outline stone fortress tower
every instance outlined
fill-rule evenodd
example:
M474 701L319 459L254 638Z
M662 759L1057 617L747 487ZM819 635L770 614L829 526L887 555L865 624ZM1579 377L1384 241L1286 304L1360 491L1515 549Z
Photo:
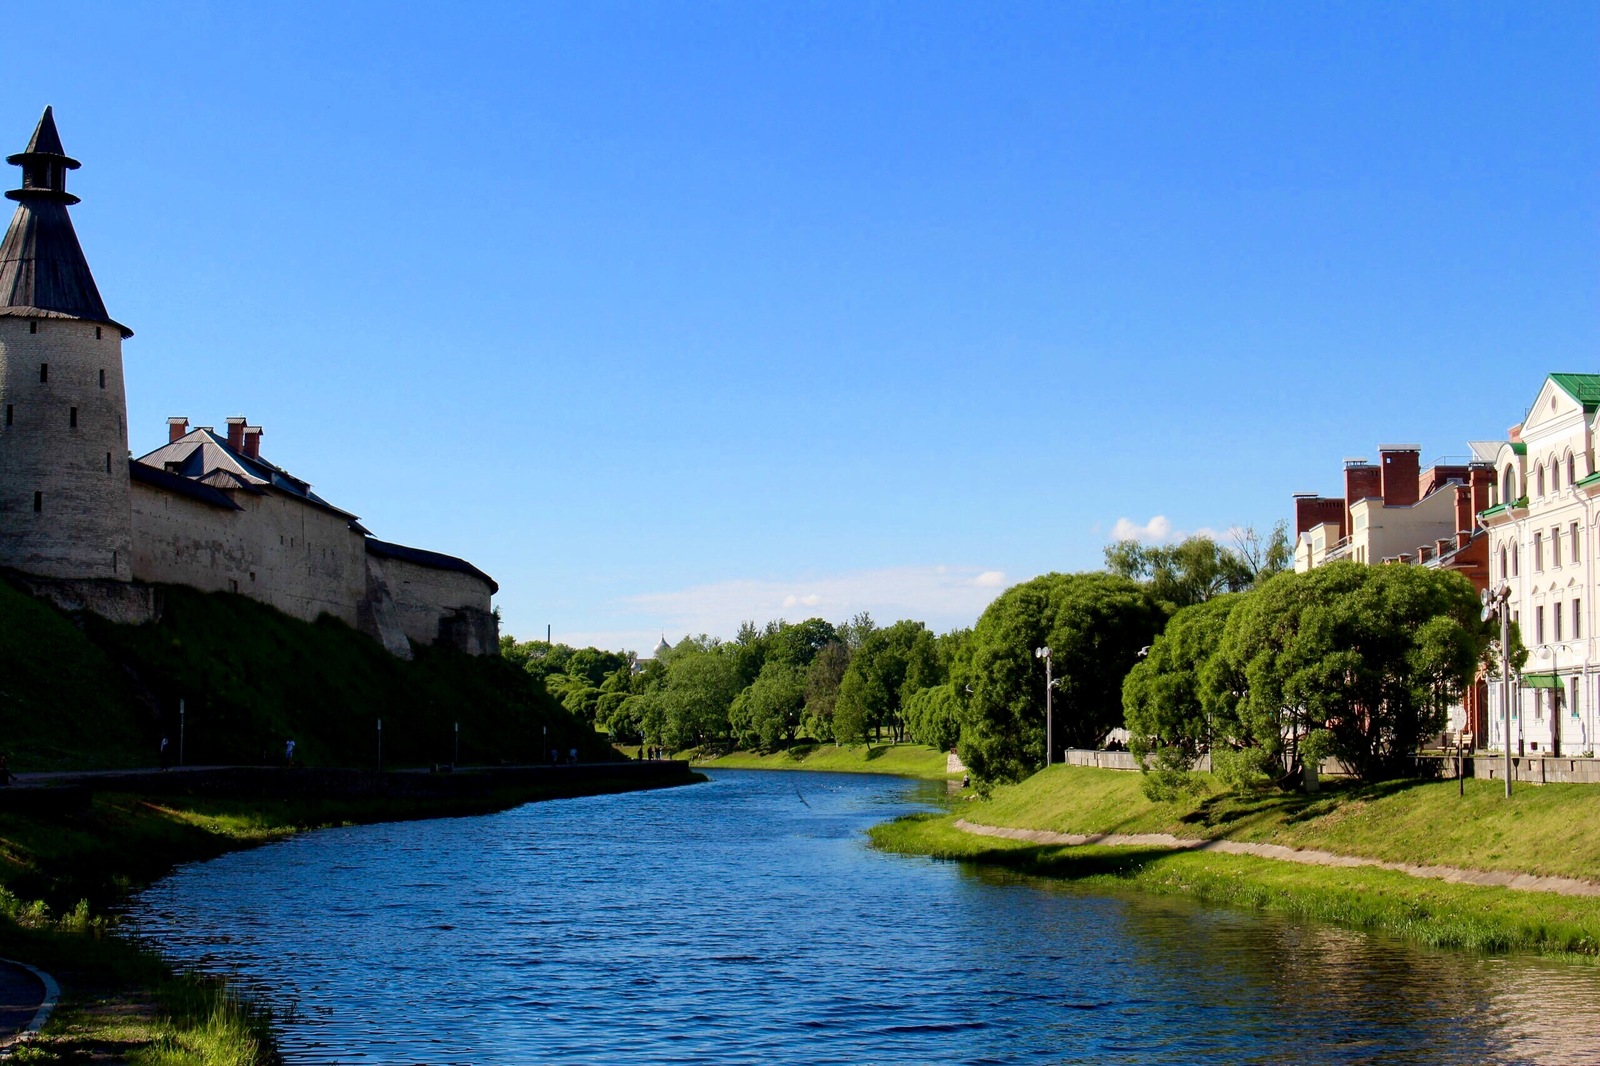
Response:
M19 203L0 247L0 566L48 578L133 580L129 457L121 341L133 333L109 317L78 241L67 208L80 199L66 191L66 172L81 165L63 151L51 110L47 106L25 150L5 160L22 168L22 186L4 194Z
M109 318L67 212L79 199L65 191L66 172L80 164L66 155L47 107L26 149L6 159L23 170L21 187L5 194L19 203L0 248L0 573L66 611L89 611L118 623L137 624L159 619L168 585L246 596L310 623L326 615L370 635L396 656L410 658L413 645L448 645L473 655L498 654L498 617L493 607L495 581L463 558L376 539L357 517L319 497L307 482L271 462L260 451L262 428L230 417L226 439L204 426L189 429L187 418L168 419L168 443L138 458L130 458L121 343L132 332Z

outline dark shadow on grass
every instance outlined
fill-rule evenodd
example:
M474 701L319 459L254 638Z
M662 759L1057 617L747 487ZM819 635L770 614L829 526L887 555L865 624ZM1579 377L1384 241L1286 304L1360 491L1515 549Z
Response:
M865 758L866 761L872 761L881 757L890 747L886 745L875 749L868 743Z

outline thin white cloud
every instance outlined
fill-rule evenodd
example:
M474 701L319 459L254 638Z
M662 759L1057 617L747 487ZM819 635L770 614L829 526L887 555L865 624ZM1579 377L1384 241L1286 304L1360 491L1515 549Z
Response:
M1149 542L1164 542L1171 538L1173 531L1172 523L1163 515L1156 515L1142 525L1126 517L1119 517L1111 530L1110 540L1126 540L1131 539Z
M1207 537L1222 544L1231 543L1230 535L1233 530L1222 533L1208 527L1202 527L1192 530L1177 529L1165 515L1156 515L1141 525L1128 517L1120 517L1113 526L1108 540L1136 540L1149 544L1162 544L1178 542L1193 537Z
M1003 588L1006 584L1006 579L1003 571L984 571L972 579L972 586L979 588Z

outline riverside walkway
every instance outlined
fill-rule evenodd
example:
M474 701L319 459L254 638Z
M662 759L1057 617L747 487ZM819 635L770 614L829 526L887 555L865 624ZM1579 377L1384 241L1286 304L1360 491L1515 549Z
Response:
M59 996L59 989L53 977L31 966L8 959L0 959L0 1058L7 1058L22 1044L37 1034L51 1013Z
M984 825L957 819L955 827L970 834L1045 844L1071 846L1096 845L1116 847L1148 847L1254 856L1309 865L1344 867L1376 867L1413 876L1450 882L1574 896L1600 896L1600 881L1502 871L1475 870L1446 866L1401 863L1316 850L1221 839L1187 839L1165 834L1074 834Z

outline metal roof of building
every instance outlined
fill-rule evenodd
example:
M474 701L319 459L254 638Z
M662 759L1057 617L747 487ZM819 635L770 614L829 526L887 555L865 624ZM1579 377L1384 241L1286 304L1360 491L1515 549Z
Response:
M110 325L127 337L133 332L109 317L72 225L67 208L79 199L65 191L65 172L80 165L63 152L51 109L47 107L25 151L7 157L7 162L23 167L23 187L6 192L6 196L19 202L0 247L0 316L79 319Z
M1582 373L1552 373L1548 377L1588 410L1600 406L1600 374Z
M178 495L183 495L209 505L228 510L243 509L223 492L215 488L142 462L138 460L129 460L129 471L131 480L141 482Z

